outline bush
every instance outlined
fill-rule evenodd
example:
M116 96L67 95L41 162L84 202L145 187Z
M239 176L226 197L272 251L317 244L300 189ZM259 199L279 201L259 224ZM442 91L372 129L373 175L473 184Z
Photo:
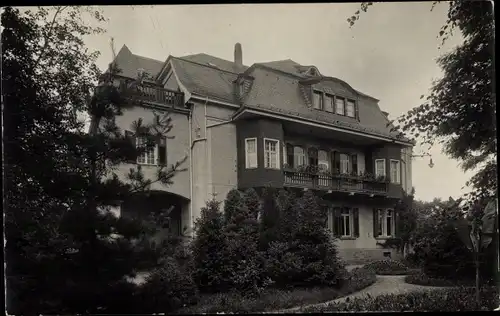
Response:
M373 270L376 274L383 275L393 275L408 274L408 268L405 264L400 261L396 260L378 260L365 265L365 267Z
M498 289L494 287L489 287L481 289L481 305L477 306L475 299L475 288L463 288L443 289L430 291L383 295L374 298L370 297L355 298L347 302L337 303L332 303L325 306L304 309L303 312L307 312L354 311L432 311L436 312L441 311L463 311L492 310L499 305Z
M301 288L299 287L288 290L278 289L267 289L255 297L246 297L236 292L230 293L222 293L204 296L196 306L182 308L178 313L185 314L212 313L220 312L235 313L265 312L263 311L276 312L285 309L305 305L319 303L335 299L352 293L360 290L374 283L376 279L376 275L372 270L363 268L358 268L352 270L350 279L343 288L339 289L328 287Z
M369 286L376 282L376 274L373 269L363 267L359 268L355 268L348 273L348 277L347 281L342 289L343 294L347 295L348 294L356 292Z
M434 278L430 277L423 273L413 275L409 275L405 277L405 282L411 284L421 285L426 286L447 287L451 287L459 285L474 285L474 282L469 280L451 279L438 278Z
M198 299L198 290L190 275L184 273L174 258L166 260L163 266L148 276L145 283L139 286L138 291L138 302L137 311L149 313L168 312L174 311L184 306L195 304Z
M307 191L303 196L299 198L293 203L286 203L286 195L281 194L278 205L285 205L286 209L282 210L283 216L280 218L278 240L269 244L266 257L267 258L266 269L272 280L279 286L335 286L340 287L345 276L345 270L337 254L337 249L325 225L326 213L319 205L317 199L311 191Z

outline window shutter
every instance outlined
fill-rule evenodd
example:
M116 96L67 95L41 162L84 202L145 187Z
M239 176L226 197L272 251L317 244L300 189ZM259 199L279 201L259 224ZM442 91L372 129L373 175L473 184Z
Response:
M378 211L375 207L373 210L373 235L375 238L379 236L378 231Z
M334 153L333 151L333 160L334 172L336 173L340 173L340 153L335 151Z
M339 237L340 237L341 227L341 209L339 208L335 208L333 209L334 223L334 236Z
M354 208L353 211L353 221L354 235L355 237L359 237L359 210L358 208Z
M158 135L157 141L158 149L158 163L161 165L166 165L167 163L167 150L166 137L162 135Z
M353 154L351 155L352 169L352 173L355 175L359 174L358 173L358 167L357 158L357 154Z
M130 141L136 149L137 145L136 142L136 138L133 132L131 131L126 130L125 133L125 137L130 140ZM127 162L130 163L136 163L137 159L137 155L133 155L135 156L135 159L128 159Z

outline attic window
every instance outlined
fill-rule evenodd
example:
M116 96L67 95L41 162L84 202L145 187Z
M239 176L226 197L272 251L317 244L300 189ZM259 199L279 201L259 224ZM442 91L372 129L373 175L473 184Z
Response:
M313 67L309 69L308 73L312 76L316 76L317 74L315 68L314 69Z

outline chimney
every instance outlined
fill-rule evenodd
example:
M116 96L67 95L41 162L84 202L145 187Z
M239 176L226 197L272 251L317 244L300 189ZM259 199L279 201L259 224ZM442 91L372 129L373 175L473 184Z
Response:
M234 60L235 64L239 67L241 67L243 66L242 57L242 48L240 43L236 43L235 45L234 52Z

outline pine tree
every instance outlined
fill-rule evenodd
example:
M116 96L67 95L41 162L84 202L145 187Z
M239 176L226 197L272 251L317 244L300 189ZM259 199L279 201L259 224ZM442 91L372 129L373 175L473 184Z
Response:
M258 247L259 239L259 226L256 214L260 213L260 201L254 189L248 189L243 196L243 204L233 199L236 205L241 205L235 210L236 214L228 224L225 229L225 238L227 246L227 256L229 260L229 267L231 283L232 288L244 294L256 294L265 282L265 276L263 273L263 257L259 251Z
M137 82L119 89L112 84L112 76L120 71L113 65L98 87L94 89L99 72L95 64L96 54L88 54L81 37L103 31L85 24L85 13L101 21L105 20L98 11L83 7L56 7L51 17L49 9L41 8L34 12L28 11L22 14L11 8L6 8L2 15L3 68L4 76L5 127L6 193L6 246L8 302L8 310L10 314L124 312L130 310L137 287L125 279L140 271L147 271L158 267L162 253L149 245L148 236L151 232L144 223L124 218L117 218L109 212L109 206L115 206L132 194L146 192L155 180L168 186L183 161L170 166L159 166L156 179L146 179L140 168L132 168L126 181L122 181L114 171L117 165L137 158L143 152L153 146L156 138L169 132L172 127L168 114L148 124L138 120L134 125L133 132L148 139L147 144L139 148L116 127L115 119L127 109L140 104L136 98ZM91 117L90 133L85 132L83 123L77 115L86 111Z
M257 219L259 215L261 207L261 205L260 198L255 189L251 188L248 189L244 191L244 203L247 209L253 217Z
M327 215L325 209L319 206L318 199L312 191L306 191L302 197L297 200L292 207L297 215L297 219L299 223L292 245L292 249L302 258L302 271L301 275L302 281L309 284L340 285L343 279L343 268L338 257L336 246L332 241L329 233L325 225Z
M233 221L235 216L240 208L242 207L243 203L242 193L238 190L236 189L232 189L232 190L228 192L224 205L224 216L226 223L229 223Z
M196 230L196 235L192 245L192 249L194 265L193 277L200 290L204 292L223 292L229 288L229 275L227 271L228 263L226 237L224 230L224 218L222 212L220 212L220 202L211 199L201 211L201 216L197 220L195 224Z

